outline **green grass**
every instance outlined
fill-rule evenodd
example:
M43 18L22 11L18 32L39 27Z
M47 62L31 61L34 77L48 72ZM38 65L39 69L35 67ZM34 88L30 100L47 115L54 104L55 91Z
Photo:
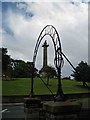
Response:
M26 95L30 94L31 83L31 79L29 78L20 78L10 81L2 81L2 95L8 95L6 96L11 95ZM63 91L65 94L70 93L70 94L75 93L81 93L90 92L90 90L86 89L88 88L84 88L83 89L82 84L83 83L71 80L62 80L62 85ZM51 94L44 84L43 83L39 78L35 78L34 81L34 93L37 94ZM57 90L57 79L50 79L50 85L49 87L53 92L55 94ZM46 82L46 79L43 80Z

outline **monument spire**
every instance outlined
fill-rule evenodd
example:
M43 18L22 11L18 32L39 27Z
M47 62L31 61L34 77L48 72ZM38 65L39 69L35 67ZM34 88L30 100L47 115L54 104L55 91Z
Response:
M49 45L48 46L46 39L43 45L42 44L43 50L43 68L47 66L47 48Z

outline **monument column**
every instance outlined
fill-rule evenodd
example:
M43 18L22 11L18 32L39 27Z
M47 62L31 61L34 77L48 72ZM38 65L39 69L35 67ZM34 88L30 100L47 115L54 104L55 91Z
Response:
M50 45L47 45L47 41L45 40L44 44L42 45L43 49L43 68L47 66L47 47Z

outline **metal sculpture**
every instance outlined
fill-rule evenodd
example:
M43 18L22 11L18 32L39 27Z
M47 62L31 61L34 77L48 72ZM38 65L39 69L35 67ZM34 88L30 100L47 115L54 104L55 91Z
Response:
M44 37L44 36L49 35L51 38L53 42L55 54L54 63L57 70L58 76L58 85L57 92L55 98L56 101L62 100L66 100L65 99L62 88L61 81L61 68L62 68L64 64L63 55L65 58L74 69L76 69L74 67L68 59L63 53L61 47L60 38L58 33L55 27L51 25L48 25L44 27L39 36L35 47L33 59L32 65L33 69L32 74L31 87L31 91L30 95L33 96L34 95L33 88L33 84L34 72L34 68L37 54L39 46L41 42Z

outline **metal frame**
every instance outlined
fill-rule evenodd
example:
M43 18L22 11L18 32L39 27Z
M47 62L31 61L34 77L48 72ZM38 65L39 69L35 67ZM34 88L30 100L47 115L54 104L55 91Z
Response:
M57 101L63 100L61 101L65 100L65 99L62 88L61 81L61 68L62 68L64 64L63 57L64 56L65 58L74 69L75 69L74 67L68 59L63 53L61 47L60 38L58 33L55 27L51 25L48 25L44 27L39 36L36 44L34 52L32 65L33 69L32 73L31 88L30 96L33 97L34 95L33 89L34 79L34 70L36 58L39 46L41 42L44 37L44 36L49 35L51 38L53 42L55 53L54 63L57 70L58 76L58 85L57 92L55 98L56 102Z

